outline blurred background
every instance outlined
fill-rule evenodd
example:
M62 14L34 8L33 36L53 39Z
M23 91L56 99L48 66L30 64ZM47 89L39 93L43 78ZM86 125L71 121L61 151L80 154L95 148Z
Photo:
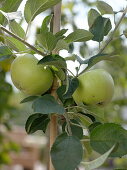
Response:
M11 81L9 72L11 63L13 61L13 57L1 62L0 63L0 170L46 170L47 158L47 136L41 132L37 132L33 135L27 135L25 131L25 123L30 114L32 114L31 103L21 104L20 103L21 100L26 97L25 95L16 89L13 85ZM127 129L127 47L126 49L127 43L126 37L122 34L127 28L127 18L125 17L115 36L117 37L110 43L107 49L107 52L113 52L119 55L115 62L105 61L99 63L94 66L96 68L103 68L109 72L112 76L114 80L115 84L115 94L113 100L105 109L105 121L112 122L120 124ZM88 29L87 16L88 12L91 7L96 9L96 1L92 0L63 0L62 11L61 24L61 28L69 29L67 33L68 34L77 28ZM76 43L70 45L69 53L63 49L61 52L61 56L66 57L71 56L71 53L76 54L82 57L82 58L86 58L96 54L98 50L98 43L92 41L84 43ZM38 15L33 22L29 30L28 35L27 41L34 45L36 44L35 35L41 25L43 20L45 16L50 14L50 10L48 10L42 14ZM124 158L120 158L110 159L104 164L101 170L108 169L106 170L115 169L127 169L127 160L126 155ZM105 2L109 3L113 8L115 12L122 10L127 4L127 0L105 0ZM91 160L100 155L98 153L92 152L90 146L88 146L87 154L85 158L86 162L87 161ZM69 69L75 74L76 72L75 67L79 64L76 62L69 61L68 64ZM26 31L27 24L24 19L18 21ZM23 12L24 7L26 0L23 0L18 10ZM112 20L112 24L114 28L114 19L112 15L105 15ZM121 12L116 15L116 21L121 16ZM38 59L40 57L37 55Z

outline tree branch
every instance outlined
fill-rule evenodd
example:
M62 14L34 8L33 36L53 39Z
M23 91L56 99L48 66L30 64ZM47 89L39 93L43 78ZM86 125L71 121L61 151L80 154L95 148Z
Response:
M27 42L21 38L10 31L6 29L6 28L1 25L0 24L0 29L7 33L16 39L23 43L27 46L33 50L37 53L43 56L46 56L46 54L42 52Z
M127 12L127 8L126 6L125 10L124 10L122 15L115 27L109 38L106 42L104 46L100 49L99 54L103 52L108 45L112 40L114 35L120 24L125 16Z
M60 30L61 14L61 3L60 3L56 5L55 5L53 9L53 18L50 28L51 26L51 30L54 34ZM57 117L56 115L51 115L51 118L49 130L49 150L50 150L56 138L58 132L58 128ZM57 100L57 96L56 91L59 85L58 84L57 78L55 78L53 84L51 91L51 95L55 97ZM51 156L49 160L49 165L48 169L50 170L54 170L54 168L51 161ZM56 53L56 51L52 51L52 53Z

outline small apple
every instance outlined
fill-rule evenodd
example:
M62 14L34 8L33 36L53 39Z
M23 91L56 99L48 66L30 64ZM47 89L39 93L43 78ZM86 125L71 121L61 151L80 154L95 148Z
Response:
M32 55L30 54L25 54L18 57L12 62L11 67L11 77L12 81L16 87L25 93L29 95L40 95L44 93L52 86L53 80L53 75L51 69L43 65L37 65L38 61L39 60Z
M89 105L101 105L103 106L109 103L111 100L113 96L114 92L114 82L110 74L104 70L102 69L96 69L94 70L93 70L86 72L82 74L78 77L79 81L79 86L76 90L73 95L74 100L77 104L82 103Z

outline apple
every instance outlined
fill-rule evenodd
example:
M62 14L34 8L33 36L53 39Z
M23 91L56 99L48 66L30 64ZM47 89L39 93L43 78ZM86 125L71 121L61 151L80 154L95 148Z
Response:
M74 93L73 96L74 101L78 104L83 103L87 105L99 105L103 106L109 103L111 100L113 96L114 92L114 82L110 74L106 71L102 69L94 69L96 70L91 70L82 74L78 77L79 82L79 86Z
M29 95L40 95L44 93L52 86L53 80L53 76L52 72L49 67L48 67L44 65L37 65L38 61L38 59L32 55L30 54L25 54L18 57L12 62L10 72L11 70L11 77L12 81L16 87L25 93Z

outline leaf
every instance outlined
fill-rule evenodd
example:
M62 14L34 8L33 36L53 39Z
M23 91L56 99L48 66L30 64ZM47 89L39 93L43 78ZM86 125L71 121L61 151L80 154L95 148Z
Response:
M80 114L81 113L77 113L78 118L80 119L81 123L84 127L89 127L92 123L92 121L88 116Z
M100 16L100 14L98 13L99 12L94 9L90 9L88 13L88 24L90 28L94 23L98 16Z
M57 92L57 94L59 98L62 102L63 104L65 100L63 96L66 90L66 85L63 85L59 87L56 92Z
M78 78L71 78L73 79L69 78L68 81L68 83L66 91L63 97L66 99L71 98L74 92L77 88L79 85L79 83Z
M101 125L101 123L100 122L96 122L95 120L95 122L91 124L88 128L90 132L99 125Z
M55 71L54 72L58 78L62 81L64 81L66 77L65 72L63 69L59 68L56 68L59 70Z
M113 150L115 146L114 144L111 148L112 149L110 149L105 153L98 158L92 161L88 162L82 162L82 163L84 166L86 170L94 170L95 168L99 168L102 164L103 166L103 164L106 160Z
M54 97L48 94L47 94L45 95L44 95L35 99L32 106L35 113L50 114L55 113L60 114L64 114L65 112L64 107L62 105L58 104Z
M96 55L91 57L85 60L84 59L84 64L88 64L87 68L86 69L90 68L99 62L104 60L113 61L115 58L115 56L111 56L108 54L98 54Z
M41 46L42 44L42 46L46 51L51 52L55 47L57 43L57 39L56 38L53 34L54 33L48 32L44 33L46 32L41 32L41 34L37 34L37 41Z
M8 36L4 36L5 40L6 39L8 46L12 48L13 49L18 52L21 51L26 51L27 49L25 45L21 42L13 37Z
M65 40L67 43L78 42L82 42L90 40L93 38L93 34L90 32L86 30L82 29L78 29L76 30L70 34L65 38Z
M66 68L66 64L65 59L60 56L56 54L51 54L53 55L48 55L41 59L38 63L39 64L51 65L61 68Z
M106 36L112 28L111 22L109 18L104 18L103 16L104 22L104 36Z
M25 98L19 103L24 103L33 101L39 97L37 96L30 96Z
M23 0L5 0L3 3L1 10L5 12L13 12L17 10L22 1ZM4 21L4 18L2 14L0 14L0 23L1 25Z
M116 146L110 156L113 157L120 157L126 154L127 154L127 131L120 126L120 125L112 123L104 123L106 124L99 125L95 128L92 131L90 135L90 143L92 147L95 151L100 153L101 154L107 152L115 143L117 147Z
M103 107L95 106L91 106L83 105L82 110L82 112L86 113L84 114L89 114L95 117L96 121L104 122L104 108Z
M66 44L66 41L62 39L60 39L57 43L55 49L53 50L57 52L55 53L59 52L59 51L64 49L65 50L69 51L69 46L67 42Z
M63 29L61 30L54 35L57 37L57 38L62 36L66 33L68 29Z
M60 2L62 0L33 0L35 1L31 0L27 0L25 7L24 14L25 18L27 22L31 22L37 15L46 10L50 8Z
M103 40L104 36L104 20L102 16L100 16L96 18L93 24L90 28L89 31L94 35L92 39L93 40L99 42L101 42Z
M10 49L5 45L0 45L0 61L2 61L11 57L12 55L12 53Z
M54 15L48 15L50 16L46 16L43 21L42 24L40 32L42 33L43 32L48 32L49 30L48 26L51 21L51 20L53 16Z
M56 138L56 140L51 149L51 156L52 162L56 170L73 170L78 166L82 159L83 153L82 145L81 144L79 139L74 136L66 136L62 134Z
M48 116L49 115L43 115L40 113L35 113L37 114L33 114L30 116L29 117L27 120L25 127L27 133L30 134L36 132L37 130L41 130L45 133L47 126L50 120Z
M80 112L78 113L82 113L80 114L84 115L91 119L92 122L95 122L96 120L94 116L88 113Z
M103 1L97 1L97 7L99 11L100 11L102 15L105 14L113 14L113 12L114 14L113 9L110 5Z
M84 138L83 137L83 131L82 127L80 127L72 124L70 125L71 127L72 135L78 137L80 139ZM75 124L79 125L81 124L77 121L73 119L73 120L70 121ZM62 125L62 129L64 133L65 132L66 122Z
M0 13L5 17L7 17L5 18L9 21L10 19L10 21L16 19L21 19L22 18L22 14L21 11L13 12L9 13L3 12L5 11L0 10Z
M10 22L9 25L12 32L17 35L23 39L25 36L25 32L21 26L19 25L21 24L19 24L15 21L14 20Z

